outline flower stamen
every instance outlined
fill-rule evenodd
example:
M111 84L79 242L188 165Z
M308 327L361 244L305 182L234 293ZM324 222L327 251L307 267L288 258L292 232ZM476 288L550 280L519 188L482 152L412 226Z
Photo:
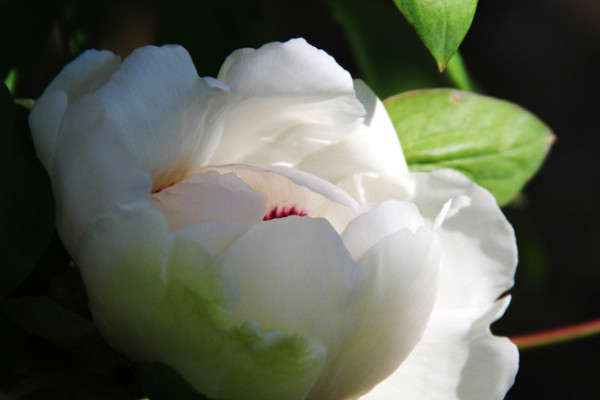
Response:
M280 210L278 206L274 206L263 218L263 221L271 220L272 219L283 218L287 217L291 215L300 216L305 216L309 214L306 211L298 209L294 206L290 207L282 207Z

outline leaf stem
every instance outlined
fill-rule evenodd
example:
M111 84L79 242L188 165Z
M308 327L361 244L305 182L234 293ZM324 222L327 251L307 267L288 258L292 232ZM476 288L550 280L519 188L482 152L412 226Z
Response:
M458 89L467 91L476 92L478 91L476 86L471 79L468 72L465 64L459 52L457 51L448 64L445 72L456 86Z
M511 338L512 342L521 350L545 346L573 340L598 334L600 334L600 319L590 321L586 322L529 334L519 335Z

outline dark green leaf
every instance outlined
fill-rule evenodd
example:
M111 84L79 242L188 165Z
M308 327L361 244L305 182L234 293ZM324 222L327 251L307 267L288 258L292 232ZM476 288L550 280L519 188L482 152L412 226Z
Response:
M49 181L46 174L26 140L28 132L19 132L14 125L15 113L14 102L6 86L0 87L0 186L4 192L0 199L0 252L3 258L0 267L0 298L2 298L27 277L43 253L51 238L53 230L53 204Z
M400 10L414 27L421 38L436 60L440 71L443 71L452 57L456 53L472 22L477 4L477 0L393 0Z
M554 139L548 127L533 115L521 108L508 102L467 92L442 89L409 92L387 99L384 103L393 122L405 153L406 160L411 171L431 171L442 168L450 168L458 170L480 185L492 192L500 205L506 204L518 194L524 185L539 169Z

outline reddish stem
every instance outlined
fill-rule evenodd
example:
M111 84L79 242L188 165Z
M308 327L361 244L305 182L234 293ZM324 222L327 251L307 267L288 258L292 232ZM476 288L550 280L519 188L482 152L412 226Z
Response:
M600 333L600 319L596 319L588 322L562 327L540 332L512 337L511 340L516 344L519 349L525 349L544 346L576 339L589 336Z

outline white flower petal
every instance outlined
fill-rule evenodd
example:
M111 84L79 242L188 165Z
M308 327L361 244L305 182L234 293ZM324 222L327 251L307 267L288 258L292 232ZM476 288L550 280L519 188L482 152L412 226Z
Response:
M304 186L308 188L312 191L320 194L332 201L345 205L354 210L358 210L359 207L357 202L347 193L343 190L327 181L316 176L297 169L281 166L274 166L267 168L264 170L272 171L284 176L298 185Z
M421 228L414 233L407 229L403 229L388 236L375 245L360 263L364 275L368 277L364 286L364 290L356 294L356 309L349 310L358 318L351 332L345 332L347 340L339 357L332 363L326 366L327 373L323 374L309 395L308 399L346 399L362 394L393 372L410 353L422 336L434 304L438 283L438 274L441 249L438 235L425 228Z
M396 176L371 172L372 173L359 173L350 176L337 183L338 186L352 196L360 205L365 205L381 203L389 199L404 200L408 200L411 192L410 187L410 183L405 178L408 174Z
M179 46L164 46L160 48L148 46L136 50L122 62L121 67L97 93L106 109L107 117L121 130L123 139L134 152L142 168L154 177L154 188L164 187L182 178L186 170L197 164L198 160L210 154L218 139L207 133L203 126L206 115L215 95L224 89L211 80L199 78L188 52Z
M132 213L128 212L99 220L86 232L79 252L82 256L80 265L95 322L102 334L112 346L132 359L164 362L176 368L197 390L213 398L239 398L260 400L303 399L321 370L325 355L323 348L296 334L285 335L276 331L261 333L259 324L241 321L239 325L232 325L230 314L239 302L238 281L234 275L221 267L217 259L203 251L205 243L191 240L187 234L169 233L163 216L151 209ZM211 222L213 228L224 227ZM212 232L218 236L221 231Z
M329 350L339 348L337 342L346 331L350 310L343 311L352 300L352 295L361 282L357 267L343 245L339 236L325 219L291 216L284 218L271 220L253 226L223 254L223 266L234 272L240 282L240 293L243 300L234 312L234 318L239 321L251 315L266 330L280 330L285 333L296 332L312 338Z
M435 218L433 224L433 230L439 230L445 220L451 218L464 208L469 206L471 203L471 199L467 196L461 195L452 198L445 203L441 210Z
M51 173L57 212L56 223L66 248L76 257L75 249L80 237L91 224L100 217L121 211L147 208L150 203L151 178L138 167L135 157L121 140L120 133L106 117L102 105L94 95L84 95L69 107L65 115L57 142L53 169Z
M205 222L185 226L177 232L179 237L185 237L201 245L202 249L211 255L216 256L226 251L232 243L233 243L248 230L249 225L244 223L234 221L222 220Z
M405 202L390 200L383 203L372 210L362 214L350 222L342 235L342 239L351 256L356 260L360 258L372 247L387 236L402 229L408 229L413 232L424 225L424 221L415 205L409 202Z
M394 127L382 103L363 81L355 80L354 83L357 97L366 110L366 115L361 126L342 141L311 153L297 163L294 167L316 175L331 182L338 182L353 174L368 172L382 172L390 175L403 174L408 172L403 153Z
M431 319L423 339L396 373L364 398L373 400L427 398L434 400L450 400L501 399L512 383L517 369L517 350L508 340L494 337L489 333L489 324L501 315L508 302L494 302L504 291L511 287L516 263L516 248L514 234L491 194L459 173L451 170L441 170L430 173L415 173L394 177L371 174L358 174L342 182L341 186L349 189L364 202L375 202L391 197L414 202L428 224L433 227L439 215L437 230L442 242L442 256L440 268L440 285Z
M220 98L222 114L213 117L213 132L222 132L221 143L209 161L213 165L239 163L262 166L277 165L291 165L309 153L340 140L359 126L365 110L355 96L352 80L348 72L341 68L332 57L308 44L301 38L282 43L269 43L256 50L244 49L235 53L227 59L219 76L232 89L226 98Z
M103 50L100 51L91 49L84 52L72 62L66 65L56 78L52 81L44 91L44 95L49 94L55 91L62 91L67 93L69 103L72 103L83 95L93 93L107 83L115 72L119 69L121 61L120 57L109 51Z
M512 286L517 260L517 250L513 229L500 210L493 196L486 190L477 185L458 172L450 170L442 170L429 173L415 173L408 176L414 189L409 199L414 202L425 219L433 221L447 200L456 196L465 196L471 199L470 205L461 209L457 214L445 220L439 230L443 245L442 274L443 284L438 295L438 303L447 308L467 306L491 305L498 297Z
M45 169L50 173L53 169L53 164L56 142L66 109L67 109L68 97L64 91L54 91L38 98L29 116L29 123L36 152Z
M152 195L152 207L162 213L166 218L171 231L177 230L188 225L211 221L226 220L252 224L262 221L266 211L266 196L252 189L241 179L232 172L223 175L214 170L196 174L178 183Z
M455 198L460 209L456 214L454 209L438 230L443 244L443 256L441 271L443 284L438 295L438 303L447 307L455 307L491 304L503 293L512 286L517 260L517 252L514 231L500 210L493 196L486 190L471 181L459 172L451 170L439 170L429 173L412 173L396 177L374 174L358 174L343 181L339 186L346 190L362 203L381 202L391 198L414 202L422 216L433 229L436 218L448 200ZM466 198L470 198L469 206Z
M514 382L518 366L518 350L507 338L494 337L489 330L489 325L502 315L509 301L507 297L490 308L479 309L475 308L447 309L433 312L425 335L408 358L392 376L383 382L360 400L398 400L402 399L457 400L501 400Z
M29 116L29 122L37 154L47 171L51 171L55 148L56 140L67 106L83 95L95 92L109 80L120 65L120 57L108 51L87 50L72 62L66 65L63 69L46 88L43 95L38 98Z
M248 49L237 50L225 62L217 78L232 86L232 92L244 97L267 95L313 94L322 93L353 93L353 84L350 74L337 64L333 57L309 44L303 38L297 38L283 43L277 42L268 43L256 50Z

